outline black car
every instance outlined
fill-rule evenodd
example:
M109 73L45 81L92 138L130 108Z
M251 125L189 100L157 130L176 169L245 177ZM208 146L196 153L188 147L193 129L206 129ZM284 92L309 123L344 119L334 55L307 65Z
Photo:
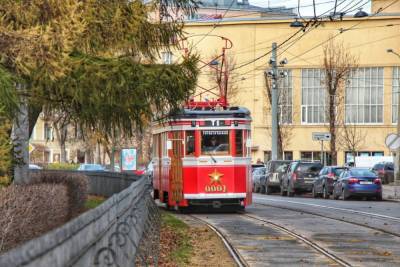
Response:
M313 187L314 178L318 177L320 171L324 166L319 162L295 161L289 165L286 173L282 176L281 189L281 195L294 196L295 192L297 194L307 192L311 192Z
M262 182L262 187L263 187L261 191L267 193L265 194L269 194L275 191L279 191L280 189L281 180L282 176L286 173L287 168L291 161L285 160L270 160L266 165L266 179L263 184Z
M331 194L332 196L334 182L336 181L342 172L348 169L349 168L344 167L334 166L328 166L324 168L320 171L319 175L314 181L312 190L312 194L314 198L321 196L326 199L329 199Z
M382 162L375 164L372 169L373 172L381 179L382 183L383 184L387 184L393 182L394 182L394 164L391 162Z

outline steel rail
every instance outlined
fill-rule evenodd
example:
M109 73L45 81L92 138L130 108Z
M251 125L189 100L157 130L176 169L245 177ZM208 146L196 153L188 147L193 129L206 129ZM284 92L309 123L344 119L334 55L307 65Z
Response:
M243 258L240 254L234 247L221 231L203 219L202 219L197 216L193 215L189 215L189 216L201 221L202 222L207 225L210 229L216 233L223 242L225 246L228 250L233 259L237 265L239 267L248 267L249 265Z
M265 223L277 230L285 233L299 240L308 245L321 254L332 260L341 266L346 267L351 267L352 265L324 248L320 246L314 242L280 225L262 218L261 218L244 213L241 213L241 216Z
M302 209L298 209L294 208L277 206L269 204L259 203L254 203L257 205L266 206L275 208L288 210L301 213L305 213L324 218L332 220L334 220L355 225L377 231L381 232L398 237L400 237L400 234L372 226L363 224L348 220L332 217L333 216L324 215L310 211L306 211Z

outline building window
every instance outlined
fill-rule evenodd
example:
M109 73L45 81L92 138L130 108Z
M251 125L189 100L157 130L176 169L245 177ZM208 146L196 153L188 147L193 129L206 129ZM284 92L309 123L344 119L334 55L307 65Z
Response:
M44 126L44 139L47 141L53 141L53 130L51 126L47 123L45 123Z
M392 123L397 123L397 119L398 99L400 90L400 80L399 82L400 76L400 67L393 67L392 82Z
M163 52L161 53L162 57L162 60L163 64L172 64L172 60L173 56L171 52Z
M264 163L266 163L272 159L271 151L264 151Z
M383 123L383 68L375 68L362 68L354 69L350 72L350 76L346 86L345 108L346 112L346 123Z
M291 124L292 122L292 71L290 70L282 70L281 73L285 74L281 76L279 80L279 86L278 84L279 92L279 103L278 107L279 121L280 124Z
M293 160L293 152L291 151L284 151L283 159L286 160Z
M327 122L326 115L325 103L326 97L326 91L323 85L324 75L323 70L319 69L302 69L302 102L301 111L302 123L313 124L318 124Z
M301 160L308 161L318 161L322 162L321 157L321 151L304 151L300 153ZM331 165L331 156L329 152L324 151L324 155L325 159L327 165Z

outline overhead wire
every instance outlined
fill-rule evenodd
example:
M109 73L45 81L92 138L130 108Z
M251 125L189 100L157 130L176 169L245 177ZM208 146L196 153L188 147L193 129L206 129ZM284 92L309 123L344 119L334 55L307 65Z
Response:
M299 54L289 60L293 60L303 55L308 53L313 50L332 40L344 32L344 31L342 31L330 37L322 42L321 42L309 49L304 52ZM399 0L394 0L394 1L387 5L386 7L382 8L381 8L372 15L365 19L366 20L361 20L361 21L346 29L345 30L345 31L353 29L362 23L374 17L383 11L391 6Z

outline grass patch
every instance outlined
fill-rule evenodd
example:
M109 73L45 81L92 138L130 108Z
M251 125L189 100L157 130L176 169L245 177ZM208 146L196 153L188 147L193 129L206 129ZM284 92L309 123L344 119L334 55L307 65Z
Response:
M179 266L184 266L188 264L193 253L193 248L190 241L191 241L189 231L189 226L171 214L166 212L162 212L162 221L163 225L172 230L176 234L177 240L177 246L173 248L170 254L170 259Z
M89 195L85 203L85 209L91 209L95 208L101 204L106 200L106 198L99 196Z

